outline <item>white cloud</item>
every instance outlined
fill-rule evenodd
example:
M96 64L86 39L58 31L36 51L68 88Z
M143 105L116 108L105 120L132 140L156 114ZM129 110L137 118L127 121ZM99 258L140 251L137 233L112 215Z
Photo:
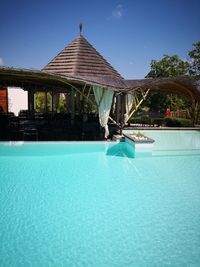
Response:
M120 4L118 4L112 12L112 14L111 18L116 19L120 19L123 15L123 6Z
M0 56L0 66L3 66L4 64L4 62L2 58Z

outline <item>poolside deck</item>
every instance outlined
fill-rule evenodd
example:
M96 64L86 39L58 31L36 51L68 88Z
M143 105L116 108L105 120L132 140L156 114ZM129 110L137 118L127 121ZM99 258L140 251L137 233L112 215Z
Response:
M98 117L95 117L94 114L90 114L87 121L84 121L82 115L78 115L72 120L69 113L38 113L32 114L24 113L16 116L12 113L0 113L0 141L59 141L98 140L104 140L104 132L98 121ZM110 125L110 131L111 135L116 131L116 127L114 125Z

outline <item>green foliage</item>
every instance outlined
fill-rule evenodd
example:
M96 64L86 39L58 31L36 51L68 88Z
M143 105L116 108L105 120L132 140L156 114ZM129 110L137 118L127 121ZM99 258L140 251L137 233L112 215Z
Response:
M187 109L191 107L191 100L187 98L184 97L180 98L179 96L171 94L159 93L153 93L148 96L144 103L144 105L149 107L150 111L162 114L165 114L167 106L168 107L170 107L170 109L176 111L177 109L182 110L183 110Z
M170 99L171 109L174 110L178 110L176 109L183 110L187 109L191 107L191 100L185 97L180 98L179 96L175 95L171 95L169 96L168 94L168 96Z
M83 95L82 98L81 102L82 108L82 112L85 113L95 113L97 109L96 101L95 100L93 95L93 98L91 94L89 97L89 100L88 100L86 95Z
M191 120L190 119L176 118L167 117L163 120L163 124L168 127L192 127L193 125Z
M149 95L146 100L145 99L144 105L148 106L152 112L157 112L163 114L165 113L166 107L170 105L170 97L168 95L161 93L151 93L153 94L149 94Z
M170 55L164 55L162 59L158 61L154 60L151 61L151 69L149 73L147 74L146 78L152 78L165 77L169 77L178 76L187 75L187 74L189 70L189 63L186 61L181 60L178 55L168 56Z
M188 54L191 59L191 61L189 71L190 75L200 75L200 41L199 41L195 43L193 43L194 49L190 51L189 52Z
M35 95L35 108L36 112L45 112L45 93L43 92L36 92ZM51 97L50 93L47 93L47 111L50 111L51 109Z

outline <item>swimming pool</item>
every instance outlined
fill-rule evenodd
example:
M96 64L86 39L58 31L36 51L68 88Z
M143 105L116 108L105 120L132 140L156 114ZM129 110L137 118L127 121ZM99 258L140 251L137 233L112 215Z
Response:
M184 147L182 154L180 145L178 154L169 155L166 142L163 148L155 146L159 152L146 157L129 157L129 147L124 143L89 142L83 143L0 143L0 266L88 266L104 267L120 266L154 267L173 266L200 266L200 148L196 143L200 139L199 132L187 132L186 137L182 137L182 132L178 132L177 137L181 146L187 140L193 140L194 146ZM185 154L186 149L192 153ZM157 139L161 138L157 131Z

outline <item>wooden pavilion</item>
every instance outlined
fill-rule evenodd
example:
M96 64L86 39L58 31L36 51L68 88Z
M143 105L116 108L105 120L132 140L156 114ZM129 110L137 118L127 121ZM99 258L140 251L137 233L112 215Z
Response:
M56 56L40 71L22 69L8 68L0 68L0 87L4 88L13 86L20 87L28 92L28 107L29 113L34 113L35 105L35 96L36 92L41 91L45 93L45 111L47 111L47 93L51 94L51 112L53 112L57 101L56 96L59 93L64 93L68 104L72 121L75 117L75 107L78 107L79 114L83 112L81 102L84 96L88 102L96 100L99 113L100 124L107 130L108 118L122 129L124 125L130 118L147 96L149 92L162 92L173 93L186 96L192 99L193 116L195 116L195 108L200 99L200 90L199 77L178 77L150 79L132 80L126 80L106 61L86 39L80 31L80 35L70 44L66 47ZM113 117L109 116L111 106L113 110Z

